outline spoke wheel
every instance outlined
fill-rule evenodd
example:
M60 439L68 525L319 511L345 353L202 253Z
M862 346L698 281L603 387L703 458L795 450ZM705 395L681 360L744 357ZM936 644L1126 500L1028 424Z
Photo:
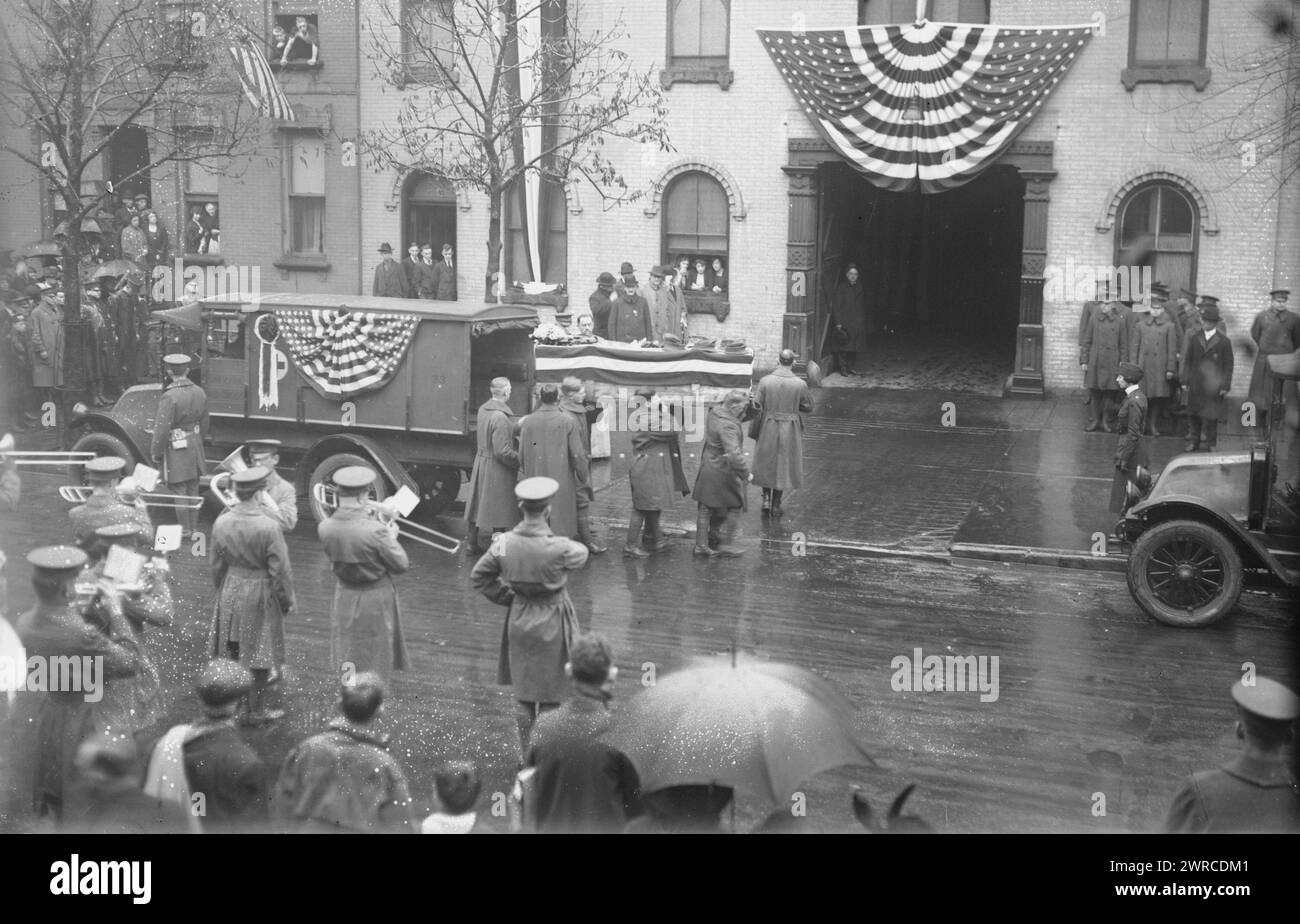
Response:
M1204 626L1219 620L1230 611L1240 596L1243 574L1240 557L1231 539L1217 528L1196 521L1178 520L1157 525L1138 538L1128 564L1127 575L1130 591L1143 610L1154 619L1169 625L1184 627Z

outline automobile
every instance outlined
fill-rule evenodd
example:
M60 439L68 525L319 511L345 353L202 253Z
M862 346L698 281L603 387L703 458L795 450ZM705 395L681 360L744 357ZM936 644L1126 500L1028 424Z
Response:
M1202 627L1222 619L1235 607L1245 586L1289 592L1300 586L1300 480L1296 479L1300 448L1294 421L1286 421L1282 399L1284 382L1300 378L1300 351L1268 359L1276 376L1267 437L1244 450L1183 453L1176 456L1155 477L1140 468L1128 487L1128 497L1115 533L1129 549L1126 567L1128 588L1139 607L1158 622L1175 627Z
M367 464L381 474L373 493L379 501L407 486L419 499L417 517L435 516L454 502L476 454L476 409L490 397L489 383L496 376L508 377L515 387L509 403L519 415L525 414L536 373L530 332L537 326L537 311L530 306L402 299L355 295L281 293L251 296L233 292L158 313L194 334L185 351L199 354L195 378L207 393L210 427L204 449L210 474L249 439L280 439L281 473L292 483L318 523L330 514L318 485L330 483L334 471L346 465ZM77 407L68 429L67 448L149 464L151 442L161 383L134 385L110 408ZM174 351L163 338L160 352Z

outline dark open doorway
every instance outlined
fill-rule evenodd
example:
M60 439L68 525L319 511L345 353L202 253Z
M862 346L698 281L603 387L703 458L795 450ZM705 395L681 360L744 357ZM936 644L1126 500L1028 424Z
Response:
M971 182L942 194L893 193L880 190L846 164L833 162L820 165L819 249L822 289L815 330L820 356L827 353L823 340L830 291L843 277L846 264L857 263L869 297L869 350L858 366L867 372L866 384L927 387L998 393L1014 366L1020 300L1024 181L1014 166L996 165Z
M454 189L450 183L428 174L415 174L408 179L403 190L403 250L413 243L432 246L435 261L441 259L442 245L449 242L459 254L456 237L456 198Z
M149 166L150 160L148 136L144 129L135 125L120 126L110 143L108 149L108 178L113 184L113 189L126 201L140 194L151 198L151 187Z

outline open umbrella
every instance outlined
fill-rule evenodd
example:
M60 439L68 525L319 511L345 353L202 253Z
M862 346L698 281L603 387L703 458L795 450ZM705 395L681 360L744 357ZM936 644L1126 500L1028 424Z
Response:
M52 241L39 241L26 244L15 252L25 257L40 256L49 256L56 257L62 255L62 250L60 246Z
M773 662L743 661L737 665L734 657L725 663L703 662L665 677L623 705L614 728L605 737L609 744L623 752L637 769L643 791L650 792L673 785L714 783L764 797L773 804L785 802L804 780L820 772L844 765L876 765L852 732L852 705L823 679L797 666Z
M140 267L132 261L125 259L112 259L98 266L89 274L89 279L114 278L120 277L134 271L141 271Z

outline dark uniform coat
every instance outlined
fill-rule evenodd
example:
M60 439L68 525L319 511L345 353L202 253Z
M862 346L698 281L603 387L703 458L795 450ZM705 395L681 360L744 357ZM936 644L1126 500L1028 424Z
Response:
M1128 351L1128 335L1127 322L1113 311L1096 311L1080 348L1080 363L1088 365L1084 382L1086 388L1096 390L1119 390L1116 380L1121 362L1127 361Z
M407 298L410 293L406 273L402 267L394 261L383 259L376 268L372 289L372 295L379 296Z
M283 532L287 534L295 530L298 520L298 505L296 488L273 471L267 479L266 488L256 496L261 508L271 519L275 520Z
M659 511L673 508L677 494L686 495L691 491L685 476L681 456L681 432L667 408L652 405L635 411L632 418L635 428L632 438L633 459L629 473L633 508L639 511Z
M577 489L577 498L579 505L588 504L594 499L594 492L590 482L591 440L591 425L600 413L599 407L578 402L567 396L561 396L557 406L573 419L578 428L586 458L588 477Z
M1163 315L1157 319L1154 315L1149 315L1134 326L1134 337L1130 352L1130 361L1143 369L1142 388L1149 398L1166 398L1172 396L1175 383L1166 377L1166 373L1178 375L1178 353L1179 345L1177 325Z
M492 398L479 407L477 417L477 449L470 481L469 499L466 505L466 522L485 529L513 527L521 518L514 491L520 465L520 456L515 447L516 425L515 414L506 402Z
M719 403L710 409L706 422L705 442L693 494L697 503L713 509L745 508L749 466L743 451L744 437L740 420Z
M1283 762L1268 762L1242 753L1220 769L1196 773L1174 799L1166 823L1166 833L1300 833L1300 792Z
M1116 429L1118 437L1114 460L1115 469L1112 484L1109 508L1114 513L1122 512L1128 481L1135 477L1137 466L1149 466L1148 448L1143 433L1148 406L1147 399L1139 387L1126 395L1120 405L1116 417Z
M616 290L617 298L611 305L608 329L608 339L612 341L630 342L636 340L652 340L654 335L649 307L645 298L634 290L630 291L621 289Z
M267 824L268 773L263 761L241 737L232 720L196 724L183 745L184 763L190 794L203 793L205 802L201 824L204 833L234 833L264 830Z
M674 291L665 283L656 288L648 287L645 291L645 298L650 312L653 340L661 340L664 334L671 334L678 337L682 337L681 309Z
M31 313L29 323L31 351L32 385L37 388L54 387L63 385L64 355L64 329L61 310L54 302L47 298L42 298ZM40 357L43 351L46 358Z
M524 418L520 426L520 442L521 478L544 476L557 480L560 489L552 499L550 525L555 535L568 537L577 535L577 491L587 485L589 476L586 451L578 425L573 416L563 411L556 405L543 405Z
M74 507L68 512L77 542L82 542L94 534L98 528L111 525L128 524L135 525L144 536L153 539L154 528L145 508L124 503L109 491L97 490L91 494L85 503Z
M1251 336L1258 347L1251 376L1249 398L1255 405L1257 411L1268 412L1271 408L1274 377L1268 365L1267 356L1291 353L1300 348L1300 315L1286 309L1278 311L1270 307L1257 315L1252 325Z
M416 830L408 782L398 761L389 753L387 737L370 728L338 716L329 723L328 730L303 740L286 758L272 796L272 816L277 829L297 833L409 833Z
M198 480L206 472L203 445L208 432L209 420L205 393L203 389L186 378L162 390L155 418L150 457L162 460L162 480L168 484L179 484ZM181 449L175 446L182 438L185 444Z
M138 301L135 287L127 285L120 288L108 298L108 312L112 317L119 341L118 368L115 372L122 387L134 385L139 377L143 364L138 355L139 350L140 332L137 316L137 307Z
M563 671L572 640L579 630L576 613L566 588L568 572L583 567L589 555L587 546L525 521L517 525L511 532L498 535L471 572L471 585L492 602L509 607L502 633L497 682L513 685L516 700L540 703L561 703L571 689Z
M150 625L162 628L171 627L173 620L173 598L167 572L152 560L142 569L140 583L142 589L124 593L121 600L123 613L131 627L138 651L137 671L131 678L109 685L105 692L101 708L106 722L114 728L132 733L147 728L164 717L166 709L162 678L152 647L146 639L146 627ZM104 564L101 560L89 569L88 580L97 581L103 572Z
M833 332L830 343L831 349L859 353L865 351L867 347L866 331L867 327L867 296L865 287L860 278L857 283L851 283L846 279L841 279L831 294L831 324L844 328L848 340L839 339Z
M239 643L239 662L251 669L271 669L285 661L283 614L294 606L294 593L287 548L278 524L259 509L256 500L248 500L221 514L213 526L211 559L217 594L210 634L209 654L214 657L227 657L227 643Z
M598 338L609 339L609 320L613 303L611 298L612 290L608 292L599 288L589 295L589 306L593 321L593 332Z
M457 301L457 280L454 265L449 266L444 259L433 264L430 275L432 299Z
M407 572L410 560L390 528L374 518L366 506L340 506L317 528L325 555L331 560L336 583L331 616L330 646L331 668L338 677L341 665L351 663L355 672L374 671L387 678L393 669L405 669L410 665L401 623L399 598L391 575Z
M783 490L802 487L802 448L803 414L812 412L812 400L806 383L787 366L779 366L759 382L756 398L761 422L753 456L754 483L760 487Z
M1190 415L1223 420L1226 413L1226 400L1219 397L1218 392L1231 388L1234 360L1232 346L1227 337L1216 331L1208 343L1203 330L1198 329L1189 332L1184 342L1179 377L1188 391L1187 411Z

